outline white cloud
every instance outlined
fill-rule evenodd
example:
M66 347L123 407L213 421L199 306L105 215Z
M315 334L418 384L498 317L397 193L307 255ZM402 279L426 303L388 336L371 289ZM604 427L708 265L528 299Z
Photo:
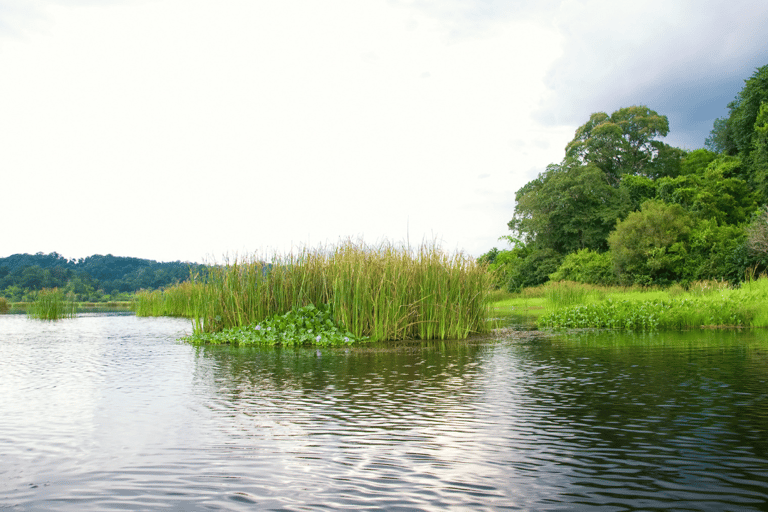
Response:
M320 3L303 0L279 2L170 0L142 1L37 0L32 2L0 0L0 162L11 193L3 205L13 220L5 230L0 253L56 251L70 257L107 253L164 259L193 259L267 247L284 250L292 244L334 242L340 237L363 236L367 241L436 238L477 255L495 245L513 211L515 191L563 155L563 148L590 113L641 103L670 116L673 142L695 148L763 56L768 5L761 2L647 2L643 4L587 0L505 2L501 0L334 0Z
M57 251L67 256L107 253L164 259L193 259L268 246L283 250L293 243L317 243L360 234L368 240L440 238L449 246L479 254L491 247L511 215L513 192L528 179L524 172L510 177L509 172L552 160L541 146L521 156L509 142L528 137L533 128L529 117L540 96L543 75L559 51L555 35L545 30L509 20L472 37L455 38L447 24L411 8L380 2L219 2L165 1L108 5L39 5L46 23L30 36L3 39L0 65L6 72L0 79L0 135L8 144L1 160L17 193L6 206L26 220L13 226L3 245L3 252ZM477 174L497 177L494 190L475 194Z

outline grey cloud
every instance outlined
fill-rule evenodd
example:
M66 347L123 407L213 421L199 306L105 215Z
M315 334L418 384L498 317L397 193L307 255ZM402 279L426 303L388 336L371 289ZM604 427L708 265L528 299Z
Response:
M614 27L637 22L648 34L638 34L636 30L628 30L626 37L619 31L602 31L589 21L594 12L585 12L578 19L558 19L557 23L564 38L564 53L548 74L548 85L551 91L550 99L538 112L539 119L549 124L583 124L593 112L604 111L609 113L624 106L643 104L670 118L669 143L691 149L702 147L715 119L728 113L726 107L757 67L768 64L765 35L768 31L768 3L759 0L735 2L682 2L673 19L655 18L652 14L641 20L608 19L608 23ZM585 8L600 7L597 2L584 2ZM654 12L652 7L645 12Z
M547 82L550 94L537 111L538 120L548 125L582 125L594 111L612 112L621 107L643 104L670 118L669 143L690 149L701 147L716 118L727 114L727 106L756 68L768 63L768 3L763 0L650 0L640 3L618 2L613 0L390 0L392 4L414 8L446 23L457 38L481 34L496 22L529 20L558 31L562 38L563 54L548 73Z

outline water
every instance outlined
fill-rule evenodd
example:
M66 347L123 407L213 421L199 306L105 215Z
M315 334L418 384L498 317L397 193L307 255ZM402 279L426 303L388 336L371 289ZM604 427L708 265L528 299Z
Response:
M465 342L410 343L355 349L292 350L189 346L175 340L191 328L187 320L140 318L129 315L87 314L51 323L15 315L0 316L0 510L302 510L325 509L384 510L767 510L768 502L768 332L712 331L647 335L578 334L556 337L510 336Z

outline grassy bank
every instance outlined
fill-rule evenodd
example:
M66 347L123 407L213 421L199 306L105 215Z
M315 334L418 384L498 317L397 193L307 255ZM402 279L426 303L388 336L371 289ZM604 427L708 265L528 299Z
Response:
M494 303L491 308L499 315L510 315L516 312L525 312L530 322L539 327L564 328L609 328L645 331L651 330L726 327L768 327L768 278L764 277L744 283L739 287L733 288L724 283L713 281L694 283L685 288L678 284L668 288L640 288L600 287L567 282L553 283L504 298Z
M460 254L447 254L434 245L423 245L415 250L386 243L376 246L347 242L334 247L298 250L287 255L273 255L268 262L255 256L228 261L211 267L206 281L187 283L158 292L146 292L137 295L136 312L142 315L175 315L193 318L195 335L218 333L258 326L266 320L311 306L331 312L333 324L356 339L381 340L420 339L464 339L469 333L487 332L489 275L473 258Z

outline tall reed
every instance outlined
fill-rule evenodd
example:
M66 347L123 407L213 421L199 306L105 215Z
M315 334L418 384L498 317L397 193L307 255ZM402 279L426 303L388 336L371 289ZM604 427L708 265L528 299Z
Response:
M6 298L4 297L0 297L0 313L5 313L9 311L10 309L10 304Z
M36 293L35 301L29 307L27 312L29 317L34 318L50 320L73 317L76 315L77 307L72 297L65 297L63 291L57 288L49 289L44 288Z
M149 291L151 290L140 290L135 295L133 308L137 316L163 316L165 313L163 296L163 292L160 290Z
M332 248L302 249L283 255L274 254L269 263L255 257L227 261L210 269L206 285L202 290L194 328L200 332L215 332L226 328L243 327L271 316L311 304L329 304L335 319L356 336L379 340L464 338L471 332L487 332L489 277L485 269L472 258L459 253L448 255L434 244L424 244L415 250L385 242L373 247L360 242L348 241Z

